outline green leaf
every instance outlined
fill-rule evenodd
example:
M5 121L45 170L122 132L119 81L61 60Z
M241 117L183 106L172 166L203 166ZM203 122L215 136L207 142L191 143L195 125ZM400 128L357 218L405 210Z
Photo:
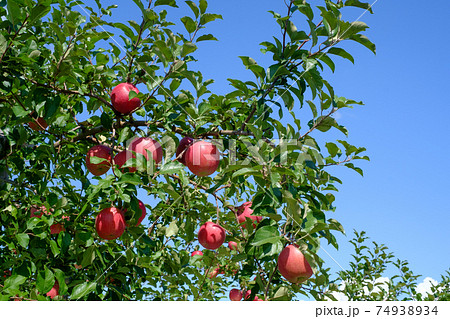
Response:
M117 183L123 183L135 185L139 185L143 184L142 180L139 175L131 173L127 173L129 174L124 174L122 175Z
M6 293L16 293L17 290L18 292L19 287L28 279L24 276L20 275L13 275L6 279L4 285L5 286L1 289L4 290L1 292Z
M196 4L192 1L185 1L186 4L190 7L194 14L197 19L200 13L200 11Z
M276 292L272 300L283 301L287 301L291 300L290 295L290 290L286 287L280 287Z
M311 8L310 4L306 3L302 4L298 4L297 6L299 11L305 15L309 20L313 20L314 16L312 8Z
M169 174L178 173L182 170L184 170L184 165L178 162L178 161L176 161L171 162L166 162L161 168L159 172L161 174Z
M232 178L234 178L243 175L261 175L261 172L258 170L262 168L259 166L255 166L257 167L246 167L242 168L237 171L233 173Z
M191 42L186 42L183 44L181 56L184 57L189 54L195 52L197 50L197 46Z
M169 227L166 228L165 235L167 237L175 236L178 232L179 229L176 223L176 220L175 220L170 223Z
M169 6L178 8L178 7L175 0L158 0L155 2L155 6L163 5L167 5Z
M325 145L331 157L335 157L339 152L340 155L341 151L339 148L335 143L327 142Z
M320 55L319 59L325 63L331 70L334 74L335 69L335 65L331 58L326 55L327 54L323 54L321 55Z
M35 22L37 20L43 17L50 11L51 7L48 5L37 4L37 5L32 8L31 13L29 19L30 19L29 22L31 24Z
M54 273L59 285L59 295L63 295L66 294L68 288L65 281L65 275L63 271L59 269L54 269Z
M275 243L280 240L281 236L279 234L277 227L271 226L263 226L257 230L253 239L251 242L252 247L253 246L260 246L267 243Z
M96 247L93 245L89 247L88 247L85 252L84 251L83 258L81 264L82 268L84 268L92 264L94 260L96 255L95 252Z
M217 37L216 39L212 34L206 34L201 36L195 41L197 42L204 41L213 40L218 41Z
M45 266L45 270L43 271L38 272L37 278L36 281L36 287L40 293L45 293L49 292L54 285L55 283L55 279L54 275L52 271L46 267Z
M200 0L199 2L199 6L201 14L204 14L206 11L208 4L206 0Z
M73 300L77 300L83 297L93 291L96 287L96 283L94 282L85 282L74 287L74 288L70 297Z
M360 8L368 10L372 15L373 13L373 11L371 6L369 3L365 3L358 0L347 0L346 2L345 0L344 6L351 6Z
M233 261L231 262L239 262L245 260L249 259L248 258L247 254L243 253L239 253L241 254L234 255L231 260Z
M337 55L343 58L347 59L353 63L354 63L354 59L351 54L350 54L342 48L332 47L327 52L327 53Z
M316 115L318 115L316 106L312 101L308 100L307 102L310 107L311 111L312 111L313 115L314 118L318 116Z
M55 257L59 255L60 251L59 247L57 245L56 241L52 240L50 242L50 247L52 252L54 256Z
M20 234L16 234L16 238L18 242L23 248L27 248L27 247L29 243L29 235L24 233L18 233Z
M361 168L357 167L352 163L346 163L345 166L352 169L358 173L362 176L364 176L363 171Z
M113 120L111 116L108 113L104 112L103 111L100 118L102 126L104 126L106 128L110 129L112 128ZM130 91L133 92L135 91Z
M344 21L340 21L340 31L339 38L341 39L345 39L349 38L353 35L357 34L360 32L364 31L368 28L367 24L361 21L348 22Z
M206 13L202 15L200 19L200 24L203 25L204 25L217 19L223 19L221 15L220 14L216 14Z
M376 53L376 45L370 41L367 37L361 34L356 34L348 38L363 45L373 52L375 55Z
M292 41L298 41L305 40L309 39L308 35L303 31L297 31L295 32L291 32L289 35Z
M39 50L34 50L27 56L31 59L34 59L40 56L41 55L41 51Z
M316 123L318 123L316 127L319 131L324 132L328 131L330 128L336 126L337 124L334 118L330 117L331 116L326 117L324 116L320 116L316 121Z
M4 34L0 34L0 57L5 52L8 45L6 38L2 35Z
M119 136L118 143L122 143L132 136L133 134L130 128L131 127L126 127L120 132Z
M187 16L185 16L180 19L184 25L188 33L194 33L197 28L197 23L191 18Z
M242 62L247 69L248 69L248 67L253 65L257 65L257 63L253 58L246 56L239 56L239 57L242 61Z
M118 22L114 23L113 22L113 26L122 30L127 37L134 41L134 40L136 37L136 36L131 28L122 23Z
M133 0L134 3L138 6L141 11L141 12L145 12L145 9L143 5L141 0Z
M19 104L15 102L12 108L12 109L14 113L17 117L23 117L29 114L31 112L26 110Z

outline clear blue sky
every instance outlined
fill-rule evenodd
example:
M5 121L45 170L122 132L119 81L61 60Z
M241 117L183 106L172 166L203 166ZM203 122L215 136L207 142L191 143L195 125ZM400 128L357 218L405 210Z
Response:
M373 5L374 14L366 14L360 19L371 27L366 33L377 46L376 56L364 47L349 44L345 45L355 58L355 65L338 57L336 72L329 79L337 94L364 102L365 106L341 112L339 121L350 130L349 142L366 148L372 162L360 162L365 174L364 178L342 166L332 171L344 181L335 197L337 209L332 217L342 222L349 236L339 236L340 251L325 247L335 260L345 267L350 259L351 248L346 241L351 238L352 230L365 230L372 240L386 244L398 258L409 260L413 272L438 279L450 266L450 209L448 204L450 175L447 165L450 154L450 124L450 103L448 99L450 67L449 56L450 46L447 42L447 25L450 1L440 0L425 3L418 0L379 0ZM251 73L245 70L238 56L245 55L253 57L260 65L269 66L272 58L261 53L259 43L279 34L278 27L267 10L285 12L283 0L209 1L209 12L222 14L224 19L208 24L207 33L212 33L220 40L200 43L195 68L201 71L205 78L214 78L216 83L210 87L217 93L227 93L230 89L226 78L251 79ZM119 9L114 10L114 19L140 21L140 15L132 1L119 1ZM174 16L180 17L190 13L182 1ZM332 269L339 270L335 262L320 253ZM350 11L347 19L356 19L362 11ZM336 133L328 137L341 139L345 136ZM109 5L118 1L104 1ZM306 25L298 25L300 30Z

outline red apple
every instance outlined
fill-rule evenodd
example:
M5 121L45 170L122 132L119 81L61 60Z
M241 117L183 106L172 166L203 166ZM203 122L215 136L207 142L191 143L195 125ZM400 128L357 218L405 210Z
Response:
M141 215L138 220L136 224L136 227L139 226L144 219L146 215L146 208L143 202L139 200L138 203L139 203L139 207L141 210ZM127 226L129 226L127 222L126 225ZM126 211L127 210L124 210L124 214Z
M59 223L55 224L54 224L50 226L50 233L53 234L58 234L62 231L65 231L65 229L63 225Z
M88 152L86 156L86 166L89 171L95 176L99 176L107 172L112 165L112 161L111 148L107 146L103 145L96 145L91 147ZM94 164L90 162L91 157L96 157L106 159L98 164Z
M128 170L130 173L136 172L137 168L135 167L130 167L122 169L122 167L126 162L129 159L133 158L133 156L132 152L128 150L125 150L120 152L114 157L114 161L115 165L118 165L122 172L125 172L127 168Z
M50 226L50 230L51 234L58 234L62 231L65 231L65 228L63 224L59 223L58 223ZM62 216L62 219L69 220L69 217L67 216Z
M52 298L52 299L56 297L58 295L59 291L59 283L56 281L54 285L48 293L47 291L47 296Z
M148 151L152 154L152 157L156 164L160 163L162 160L163 155L163 151L161 145L156 141L150 138L147 138L141 137L136 139L129 145L128 149L131 151L142 154L148 160L149 160ZM133 152L133 156L135 156L134 154Z
M184 165L186 165L185 159L186 153L187 148L194 142L193 138L189 137L184 137L180 142L176 150L176 158L178 158L177 160ZM179 158L178 156L184 151L184 152Z
M29 122L28 123L29 127L35 131L41 131L47 128L48 126L48 125L44 118L40 117L36 118L38 119L33 119L33 121Z
M219 165L219 161L220 155L218 151L216 146L209 142L203 141L198 141L188 147L185 153L185 162L191 172L198 176L207 176L213 174L217 169Z
M292 283L300 283L306 280L312 276L313 272L308 262L305 257L302 253L295 245L289 245L283 249L278 258L278 269L282 276Z
M124 215L122 211L117 208L113 207L109 207L102 210L97 216L95 220L95 225L98 236L106 240L112 240L120 237L123 233L125 229L125 224Z
M243 295L241 290L237 289L232 289L229 294L229 299L232 301L240 301L242 299Z
M201 226L198 235L198 241L204 248L212 250L219 248L224 242L225 238L225 230L220 226L212 222L207 222Z
M233 241L229 241L231 242L228 242L228 246L230 250L236 250L237 252L238 248L237 243Z
M203 256L203 253L200 251L195 251L191 253L191 257L192 256L198 255Z
M45 213L45 214L49 214L45 206L41 206L40 208L35 207L31 207L30 212L31 210L30 218L36 217L39 218Z
M247 300L249 299L251 294L251 290L247 290L244 295L244 299Z
M251 209L252 203L251 201L242 204L241 206L237 207L237 218L239 223L245 228L245 224L246 218L249 218L253 220L253 226L255 229L256 225L255 222L257 223L261 222L262 218L262 216L252 216L253 210Z
M111 92L111 102L114 109L120 113L125 114L132 113L135 109L139 107L141 102L139 98L135 97L130 100L129 97L129 92L132 91L139 93L139 91L136 87L129 83L121 83L115 87Z

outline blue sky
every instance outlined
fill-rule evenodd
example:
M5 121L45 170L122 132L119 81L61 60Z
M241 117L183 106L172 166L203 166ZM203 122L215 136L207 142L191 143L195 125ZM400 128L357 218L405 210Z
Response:
M349 142L366 148L371 161L358 163L364 170L364 177L344 167L335 168L332 172L344 181L336 195L336 212L331 215L343 224L349 236L338 236L341 249L337 251L331 247L324 247L344 269L350 259L351 247L347 242L352 236L353 229L366 231L371 240L386 244L399 259L408 259L413 272L438 279L450 266L450 210L447 204L450 174L446 166L450 155L450 127L448 123L450 104L447 95L450 89L448 78L450 74L449 46L445 40L450 2L446 0L436 0L426 5L420 0L378 0L373 6L374 14L366 14L360 19L371 27L365 34L377 45L377 56L362 46L350 44L343 45L355 58L355 64L341 58L336 59L336 73L326 75L338 95L365 102L365 106L340 112L338 121L349 129ZM222 14L223 18L208 25L205 33L212 33L220 40L200 43L195 56L199 61L190 67L201 71L205 78L212 78L216 81L210 88L220 95L231 90L226 78L251 79L251 73L245 70L238 56L250 56L267 68L271 63L271 58L261 53L259 44L280 33L268 10L286 12L282 0L257 0L242 1L230 0L226 1L209 1L209 12ZM113 15L113 19L140 21L140 13L131 1L121 1ZM181 1L179 7L172 16L180 17L190 13ZM348 19L357 19L362 10L348 10ZM331 268L337 271L340 267L325 255L321 254ZM345 138L337 133L326 135L326 139ZM300 23L296 26L300 29L307 27ZM108 5L118 1L103 1Z

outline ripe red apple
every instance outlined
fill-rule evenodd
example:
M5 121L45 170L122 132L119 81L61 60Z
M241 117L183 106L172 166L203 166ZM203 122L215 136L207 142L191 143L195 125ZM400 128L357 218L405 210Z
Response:
M228 242L228 246L230 250L236 250L237 252L238 248L237 243L233 241L229 241L231 242Z
M253 220L253 228L256 228L256 223L257 223L261 222L262 218L262 216L252 216L253 210L251 209L252 203L251 201L242 204L241 206L237 207L237 218L239 223L245 228L245 224L246 218L249 218Z
M220 154L219 153L216 146L209 142L203 141L198 141L193 144L186 150L185 155L185 162L191 172L198 176L207 176L213 174L217 169L219 165Z
M31 210L30 218L36 217L39 218L45 213L45 214L49 214L45 206L42 206L38 208L36 207L31 207L30 212Z
M114 158L114 162L116 166L117 164L119 168L122 172L126 173L125 172L128 168L128 171L132 173L135 172L136 172L137 168L135 167L130 167L122 169L122 167L126 162L129 159L133 158L133 156L132 152L128 150L126 150L119 152Z
M28 122L29 127L35 131L41 131L47 128L48 126L48 125L44 118L40 117L37 118L37 119L30 122Z
M186 155L186 151L189 147L193 142L194 141L193 138L189 137L184 137L180 142L176 150L176 157L178 161L184 165L186 165L185 159ZM184 150L184 153L178 158L178 157Z
M244 295L244 299L247 300L249 299L251 294L251 290L247 290Z
M138 203L139 203L139 207L141 210L141 215L138 220L136 224L136 227L139 226L144 219L146 215L146 208L143 202L139 200ZM126 224L127 228L129 226L127 222ZM126 211L127 210L124 210L124 214Z
M113 207L109 207L102 210L97 216L95 220L95 225L98 236L106 240L112 240L120 237L123 233L125 229L125 224L124 215L122 211L117 208Z
M139 98L135 97L129 100L129 92L133 90L137 93L139 93L139 91L136 87L129 83L121 83L115 87L111 92L111 102L114 109L119 112L123 114L127 114L132 113L135 109L139 107L141 102Z
M306 280L312 276L313 272L308 262L305 257L302 253L295 245L289 245L284 248L278 257L278 269L282 276L292 283L300 283Z
M55 224L54 224L50 226L50 233L53 234L58 234L62 231L65 231L65 229L63 225L59 223Z
M58 234L62 231L65 231L65 228L63 224L59 223L58 223L50 226L50 230L51 234ZM69 220L69 217L64 215L63 217L62 215L62 219Z
M149 160L148 151L152 154L152 157L156 164L160 163L162 161L163 155L163 151L161 145L156 141L150 138L147 138L141 137L136 139L129 145L128 149L131 151L142 154L148 160ZM133 156L135 156L134 153Z
M237 289L232 289L229 294L229 299L232 301L240 301L242 299L243 295L241 290Z
M59 291L59 283L56 281L54 285L48 293L47 291L47 296L52 298L52 299L56 297L58 295Z
M192 256L198 255L203 256L203 253L200 251L194 251L191 253L191 257Z
M224 242L226 234L224 229L220 226L212 222L207 222L201 226L198 235L198 241L204 248L212 250L219 248Z
M86 156L86 166L89 171L95 176L99 176L107 172L112 164L111 148L107 146L103 145L96 145L91 147L88 152ZM96 157L106 159L98 164L94 164L90 162L91 157Z

